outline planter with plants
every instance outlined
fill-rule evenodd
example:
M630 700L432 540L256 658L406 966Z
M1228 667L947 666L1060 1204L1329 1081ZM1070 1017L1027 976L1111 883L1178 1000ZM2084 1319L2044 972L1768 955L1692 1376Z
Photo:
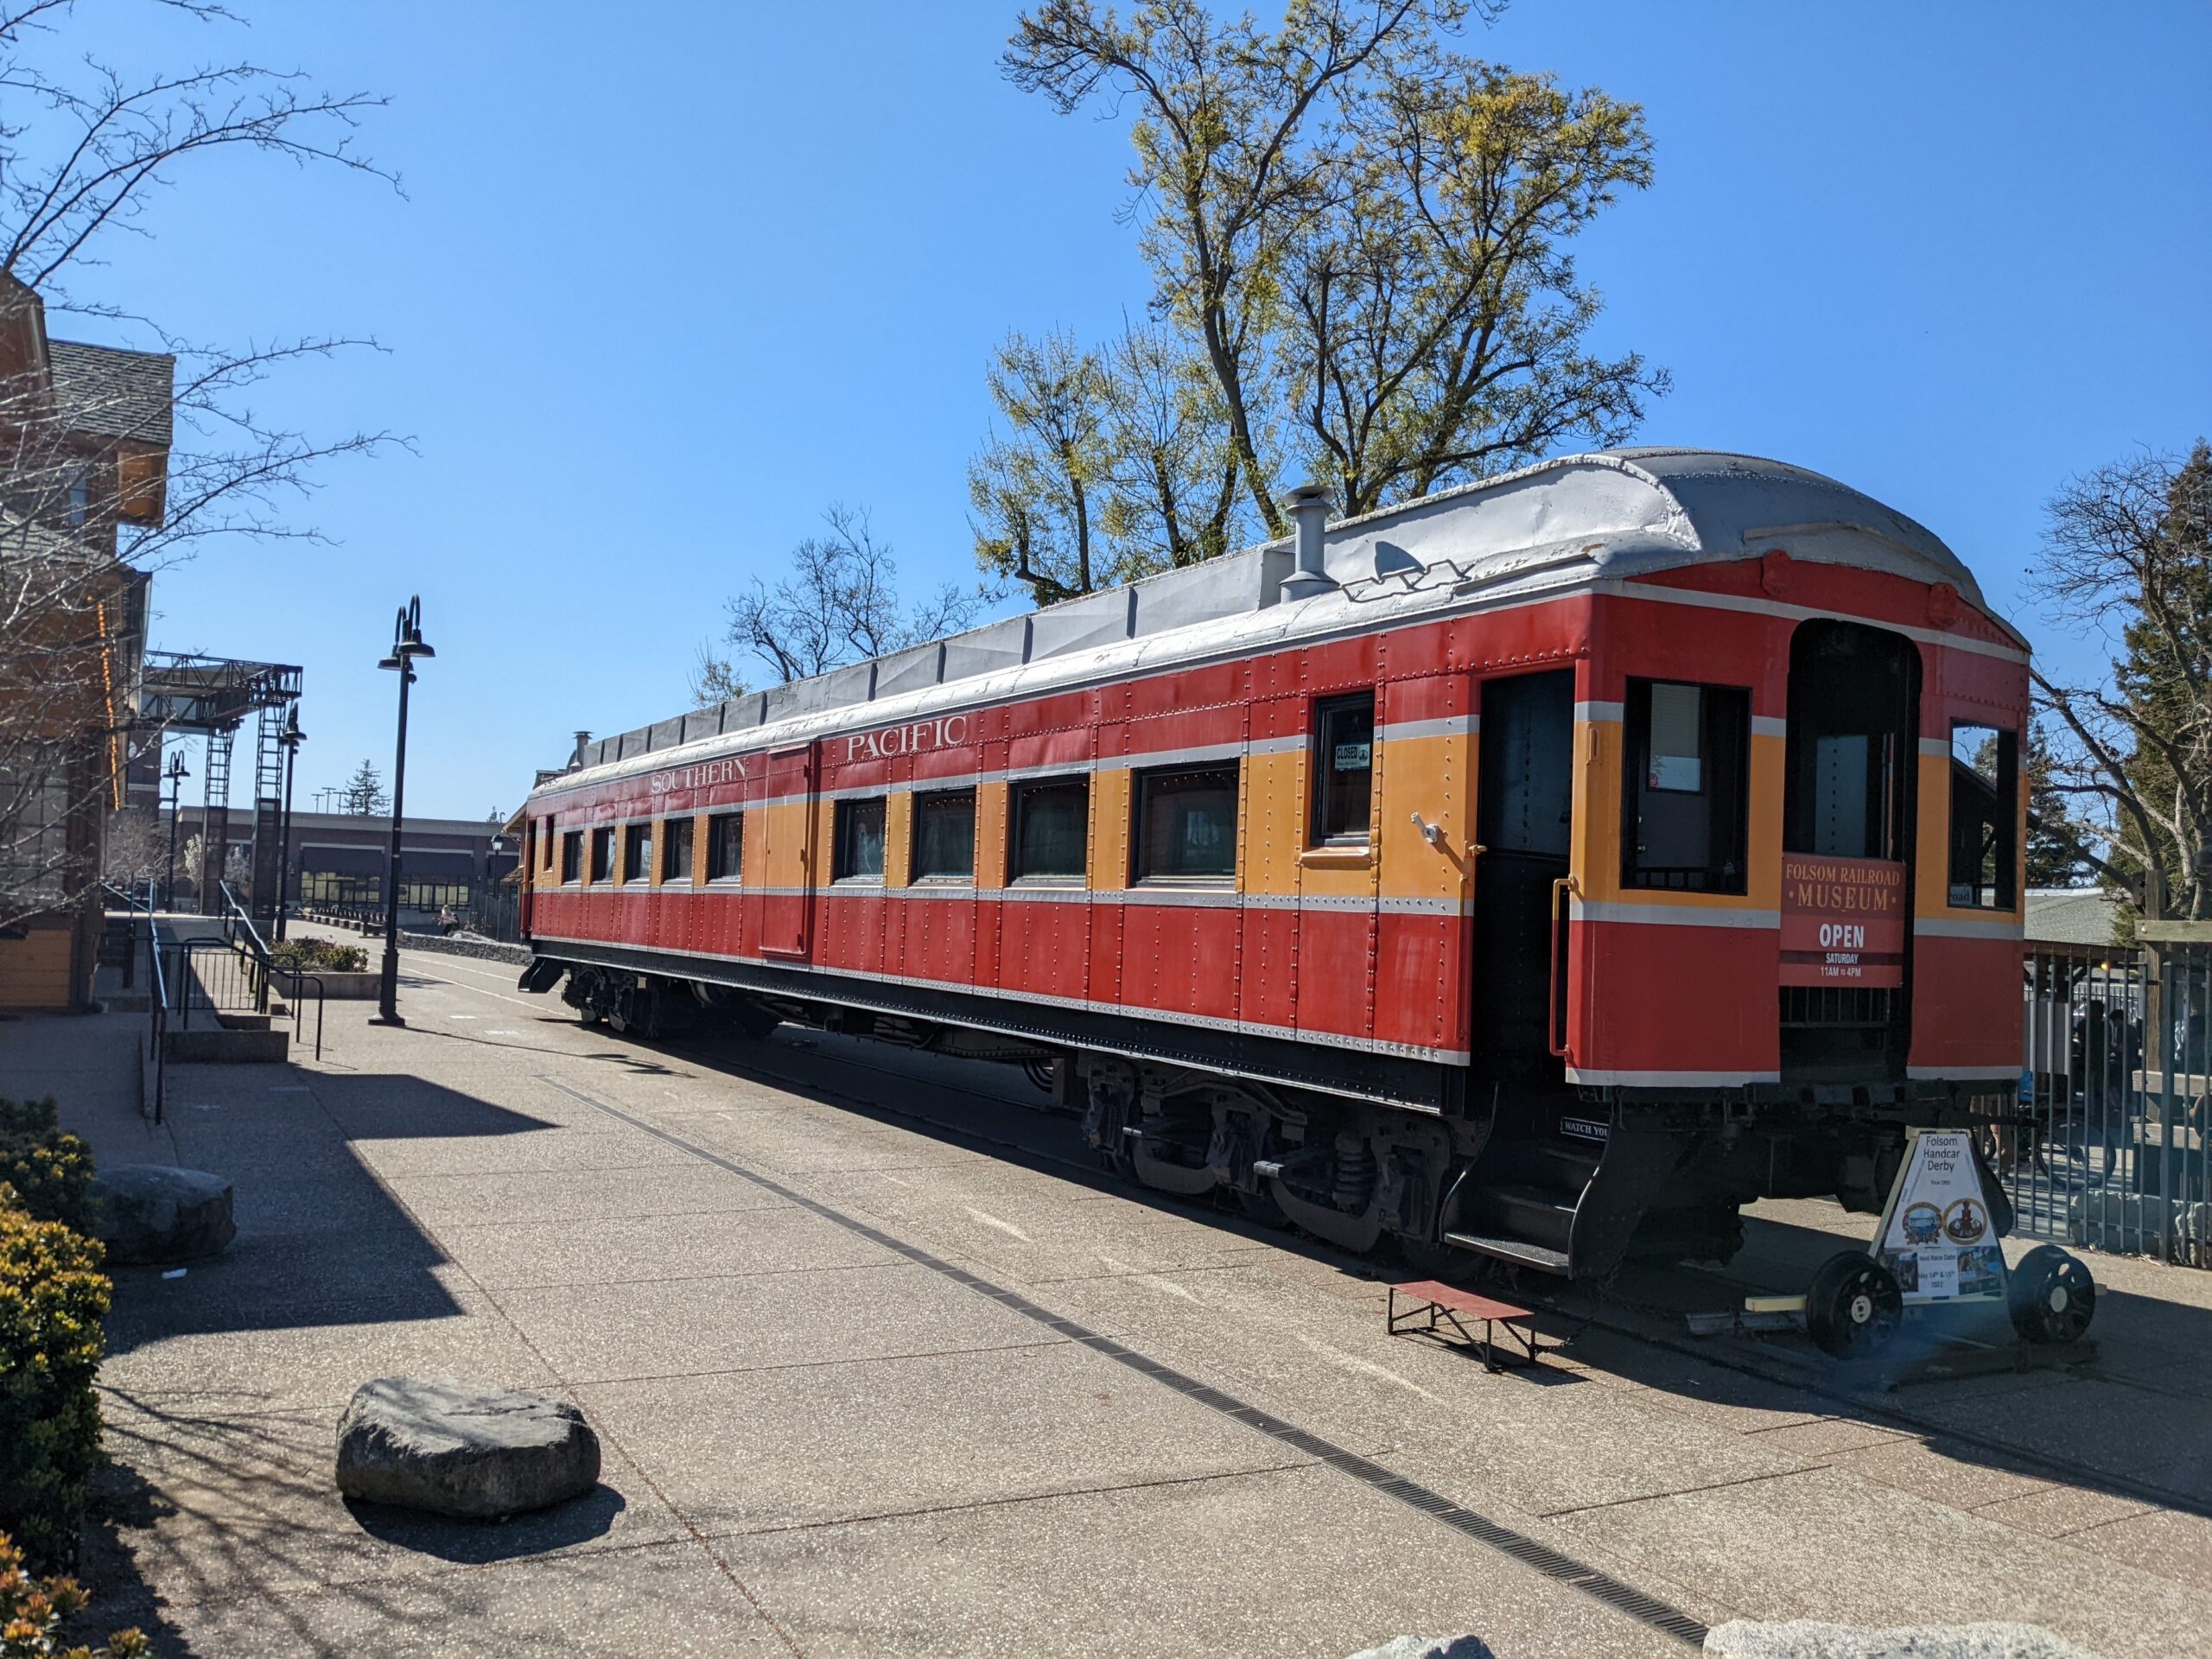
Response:
M284 940L271 948L270 956L279 971L277 984L280 990L291 990L294 972L320 982L323 996L330 1000L361 1000L376 995L379 975L368 969L368 957L365 948L315 937L303 937ZM312 995L314 986L302 983L300 994Z

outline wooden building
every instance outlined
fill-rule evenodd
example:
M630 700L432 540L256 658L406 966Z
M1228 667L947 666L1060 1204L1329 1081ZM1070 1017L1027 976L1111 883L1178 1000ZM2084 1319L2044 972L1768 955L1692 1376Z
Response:
M0 644L0 1008L76 1011L88 1004L103 907L99 876L107 817L123 805L136 688L144 647L148 578L119 556L122 527L159 528L165 518L174 378L173 358L49 338L39 296L13 277L0 276L0 556L8 610Z

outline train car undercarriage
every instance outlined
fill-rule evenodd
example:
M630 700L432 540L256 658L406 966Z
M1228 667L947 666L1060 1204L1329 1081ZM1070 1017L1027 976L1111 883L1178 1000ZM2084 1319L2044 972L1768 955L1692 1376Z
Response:
M542 958L523 974L522 989L546 991L566 972L563 999L588 1021L650 1040L722 1031L759 1039L784 1020L927 1052L1020 1065L1058 1109L1079 1116L1086 1141L1106 1168L1146 1187L1188 1198L1218 1201L1264 1224L1290 1225L1352 1254L1395 1251L1423 1274L1466 1274L1497 1262L1588 1281L1606 1278L1630 1257L1726 1261L1743 1243L1742 1206L1762 1198L1834 1196L1852 1210L1877 1213L1905 1148L1905 1126L1949 1127L1974 1122L1967 1098L1957 1092L1799 1090L1797 1099L1642 1098L1625 1090L1566 1091L1487 1082L1446 1090L1447 1107L1433 1112L1131 1055L1053 1045L961 1025L816 1000Z

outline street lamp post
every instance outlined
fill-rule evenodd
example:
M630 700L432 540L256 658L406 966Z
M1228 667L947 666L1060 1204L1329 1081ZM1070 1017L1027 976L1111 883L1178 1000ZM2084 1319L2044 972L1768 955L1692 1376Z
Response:
M173 753L165 776L171 786L171 818L168 861L163 895L163 910L174 911L174 879L181 785L189 774L186 769L183 754L181 749Z
M421 637L418 594L397 612L392 652L378 665L399 674L397 746L392 797L391 846L388 868L384 952L380 966L378 1013L370 1023L393 1026L404 1025L396 1007L400 883L402 879L402 836L409 690L415 678L414 660L435 657L435 652Z
M285 753L285 780L280 842L277 901L274 929L276 941L285 940L292 855L291 835L294 786L296 779L297 750L305 735L299 724L296 703L288 710L285 727L277 739Z

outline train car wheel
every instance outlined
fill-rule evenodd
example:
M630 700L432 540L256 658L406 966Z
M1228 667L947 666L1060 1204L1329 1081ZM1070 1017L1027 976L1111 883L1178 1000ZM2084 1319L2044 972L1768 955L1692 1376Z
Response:
M1861 1251L1845 1251L1830 1259L1815 1275L1807 1296L1808 1330L1816 1345L1836 1358L1863 1358L1879 1350L1894 1335L1903 1314L1902 1295L1895 1277L1885 1267Z
M2091 1273L2082 1262L2054 1245L2043 1245L2031 1249L2009 1275L2008 1309L2016 1331L2026 1340L2048 1344L2067 1344L2081 1339L2094 1318L2097 1291Z

